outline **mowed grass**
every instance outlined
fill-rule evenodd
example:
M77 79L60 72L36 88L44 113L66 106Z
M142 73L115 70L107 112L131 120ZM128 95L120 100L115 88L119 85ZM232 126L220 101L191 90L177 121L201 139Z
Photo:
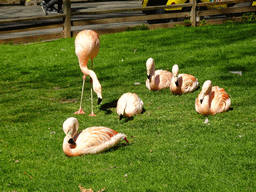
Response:
M80 191L79 185L97 191L105 187L105 191L243 191L256 191L256 167L255 141L256 101L256 70L256 24L239 24L233 23L225 25L166 29L126 32L101 36L101 49L94 61L94 70L102 84L103 100L101 106L96 106L96 97L94 93L94 111L98 117L90 117L90 87L89 78L86 79L83 103L84 115L73 115L79 108L82 81L82 77L74 47L74 38L27 45L0 45L1 70L0 83L0 110L1 114L0 143L1 168L0 191ZM180 73L188 73L197 77L201 87L206 80L210 79L212 83L225 89L230 95L232 103L230 111L208 117L209 123L204 123L206 118L195 112L195 100L201 89L189 94L175 97L168 89L156 92L150 91L145 87L146 75L145 61L150 57L155 59L157 69L171 70L173 65L177 63L180 68ZM98 155L89 155L69 158L62 152L62 143L65 135L62 129L63 122L72 115L79 120L81 130L93 126L105 126L127 135L131 145L120 143L116 147ZM119 121L114 103L124 92L136 92L144 102L145 112L131 119ZM230 72L230 71L242 71L242 76ZM134 85L137 81L142 85Z

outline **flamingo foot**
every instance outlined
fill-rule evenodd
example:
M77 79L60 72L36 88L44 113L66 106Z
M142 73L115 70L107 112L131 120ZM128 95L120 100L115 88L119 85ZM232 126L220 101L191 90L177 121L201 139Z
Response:
M90 115L88 116L96 116L93 111L92 111Z
M78 108L80 109L73 114L85 114L85 112L81 109L83 108Z

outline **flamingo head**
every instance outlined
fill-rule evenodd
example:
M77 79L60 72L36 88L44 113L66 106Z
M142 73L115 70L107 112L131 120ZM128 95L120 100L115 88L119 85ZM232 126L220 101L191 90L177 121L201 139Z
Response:
M155 63L153 58L149 58L146 62L147 73L147 77L150 81L150 79L153 74L155 70Z
M73 117L71 117L66 120L65 121L63 124L63 130L66 135L67 136L71 139L76 133L78 130L79 124L77 119Z
M101 83L94 83L93 81L93 87L94 91L97 95L98 99L98 106L102 101L102 88L100 84Z
M202 104L205 96L210 93L210 92L212 88L212 82L210 80L206 80L208 81L205 81L202 87L202 91L200 93L198 97L200 101L201 105Z
M178 77L179 72L179 68L177 64L175 64L174 66L173 64L172 71L174 77Z

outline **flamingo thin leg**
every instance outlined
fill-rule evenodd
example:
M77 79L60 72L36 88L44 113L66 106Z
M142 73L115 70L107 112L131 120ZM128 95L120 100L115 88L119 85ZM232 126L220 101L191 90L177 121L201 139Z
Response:
M85 114L85 113L82 109L82 103L84 88L85 80L86 76L84 74L83 79L82 91L81 95L80 106L79 110L74 113L75 114Z

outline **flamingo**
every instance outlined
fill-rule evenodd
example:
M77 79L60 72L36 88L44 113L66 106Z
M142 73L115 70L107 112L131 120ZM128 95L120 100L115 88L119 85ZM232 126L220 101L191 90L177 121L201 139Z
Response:
M80 107L78 111L74 113L77 114L82 114L86 113L82 110L82 100L84 88L84 84L86 76L88 75L90 76L92 85L91 90L91 102L92 112L89 116L96 116L93 112L93 101L92 86L94 91L97 94L98 98L98 104L100 104L102 100L102 95L101 91L102 91L101 85L94 71L87 68L87 65L90 58L91 60L91 69L93 68L93 60L97 55L99 51L100 44L100 40L99 36L95 31L89 30L84 30L80 32L76 35L75 42L75 52L78 58L80 68L84 75L83 78L82 92L81 95Z
M172 75L172 73L168 71L164 70L156 70L155 72L155 63L153 58L149 58L146 62L147 74L146 87L150 90L156 91L162 89L169 88L170 86Z
M173 94L178 95L184 94L192 92L198 88L199 84L198 79L193 76L194 75L186 74L179 74L179 68L177 64L175 64L172 69L172 73L173 75L170 86L170 89Z
M97 154L117 145L117 143L122 141L123 140L124 140L129 144L128 140L125 138L128 137L124 134L116 132L116 131L106 127L93 127L87 128L82 131L79 133L77 133L79 127L79 123L77 119L73 117L69 117L63 124L63 130L66 135L63 141L63 150L66 155L70 157L73 156L77 156L89 154Z
M212 83L210 80L206 80L203 85L202 90L196 99L195 104L195 108L197 112L205 116L212 115L216 115L214 114L224 112L226 111L230 108L231 102L230 96L229 95L224 89L217 86L212 87Z
M120 117L120 121L123 117L132 117L133 115L140 114L143 110L143 102L139 96L135 93L133 93L127 92L129 93L124 93L119 99L117 103L117 113Z

